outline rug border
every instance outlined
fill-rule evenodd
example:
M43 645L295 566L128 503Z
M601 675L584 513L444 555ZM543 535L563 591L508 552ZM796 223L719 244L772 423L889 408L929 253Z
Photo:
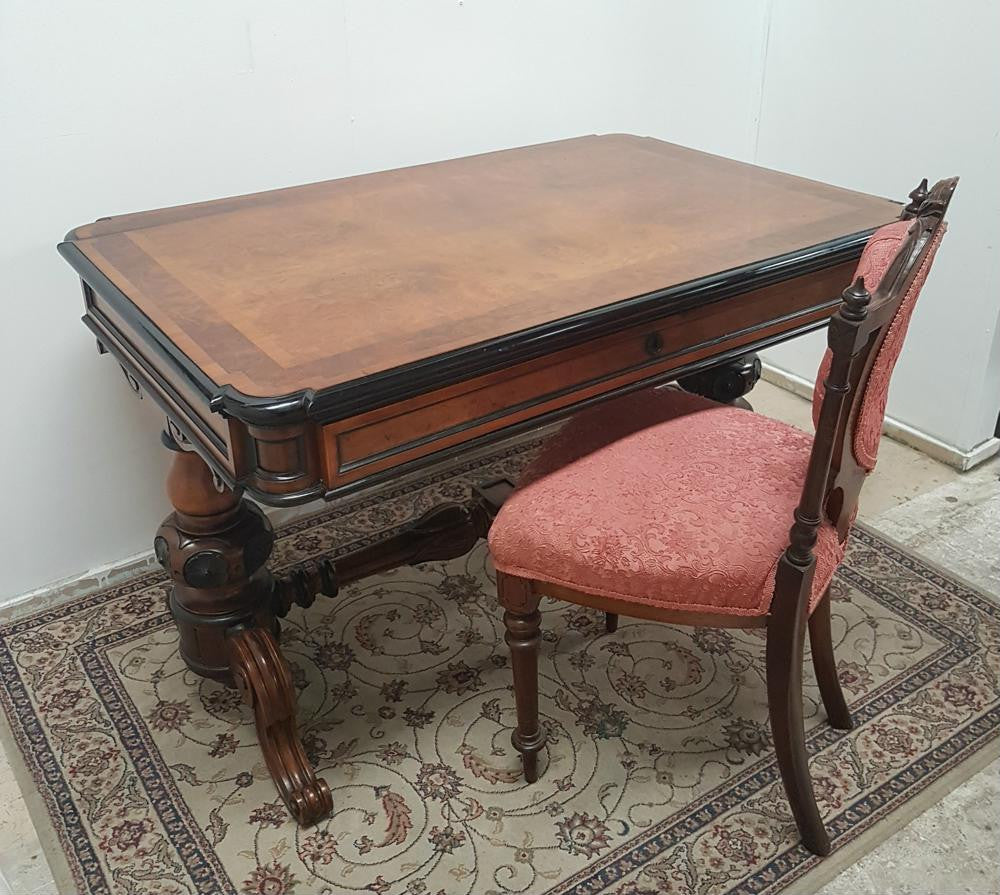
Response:
M815 892L855 864L961 785L1000 757L1000 737L975 752L867 830L815 866L782 890L780 895L807 895ZM78 895L75 878L59 839L59 833L52 821L44 798L35 785L33 776L26 764L4 713L0 712L0 741L34 827L58 891L62 895Z
M960 762L893 811L779 891L783 895L804 895L814 893L849 867L855 864L961 785L1000 757L1000 738L995 738ZM62 844L59 830L52 819L44 796L36 786L33 772L26 762L5 712L0 712L0 741L23 799L57 889L60 895L79 895L78 882ZM921 565L998 606L1000 602L996 596L879 530L873 522L865 520L855 523L868 534L903 554L917 559ZM310 527L334 508L327 508L299 519L291 520L280 526L281 530L296 527ZM35 612L17 613L3 620L3 624L18 623L56 607L50 606ZM84 595L72 595L60 604L79 599ZM453 472L459 476L466 464ZM355 505L363 500L347 502Z

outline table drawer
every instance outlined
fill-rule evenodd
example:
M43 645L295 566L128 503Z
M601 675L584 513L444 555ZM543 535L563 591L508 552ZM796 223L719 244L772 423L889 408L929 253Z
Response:
M333 487L477 437L489 431L539 417L640 381L662 379L685 365L747 345L751 345L828 317L853 270L853 261L686 312L679 313L457 385L326 425L323 430L324 479Z

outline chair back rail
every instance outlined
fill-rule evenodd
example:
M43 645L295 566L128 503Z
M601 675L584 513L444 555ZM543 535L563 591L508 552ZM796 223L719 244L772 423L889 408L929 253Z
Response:
M910 201L900 218L914 221L873 293L869 293L860 277L844 291L842 304L830 321L828 336L831 360L800 503L796 509L785 559L801 569L811 565L817 530L825 515L836 527L841 541L845 541L857 509L861 487L869 470L859 463L852 448L869 381L876 359L901 305L925 265L929 263L945 230L944 217L959 178L941 180L928 192L926 180L910 194Z

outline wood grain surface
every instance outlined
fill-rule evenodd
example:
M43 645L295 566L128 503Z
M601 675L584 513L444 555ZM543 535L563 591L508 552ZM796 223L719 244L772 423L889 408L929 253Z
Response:
M889 201L754 167L648 138L612 135L592 136L234 198L110 218L75 229L68 237L169 339L218 385L231 385L248 395L263 397L334 386L672 286L874 228L898 216L899 206Z

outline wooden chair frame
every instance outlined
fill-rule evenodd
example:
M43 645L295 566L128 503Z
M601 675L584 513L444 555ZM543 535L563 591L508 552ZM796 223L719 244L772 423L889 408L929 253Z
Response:
M832 359L800 501L795 511L787 547L779 561L769 614L751 617L708 613L693 613L630 602L498 572L497 583L512 660L517 718L512 743L521 755L526 779L533 783L538 778L538 754L545 745L546 732L539 720L537 662L540 639L539 601L543 595L605 611L607 631L616 631L619 614L677 624L722 627L766 627L767 697L776 757L792 811L805 846L817 855L828 855L832 847L813 793L805 744L802 708L802 672L805 632L809 634L815 672L829 721L837 729L849 730L854 725L839 683L832 641L829 586L810 615L809 607L815 563L813 551L822 519L835 523L841 543L846 539L857 509L860 490L868 471L856 461L853 450L854 432L868 380L890 324L931 249L959 179L941 180L928 192L926 179L912 192L900 218L914 222L874 293L870 295L860 277L844 291L842 304L830 321L828 339Z

